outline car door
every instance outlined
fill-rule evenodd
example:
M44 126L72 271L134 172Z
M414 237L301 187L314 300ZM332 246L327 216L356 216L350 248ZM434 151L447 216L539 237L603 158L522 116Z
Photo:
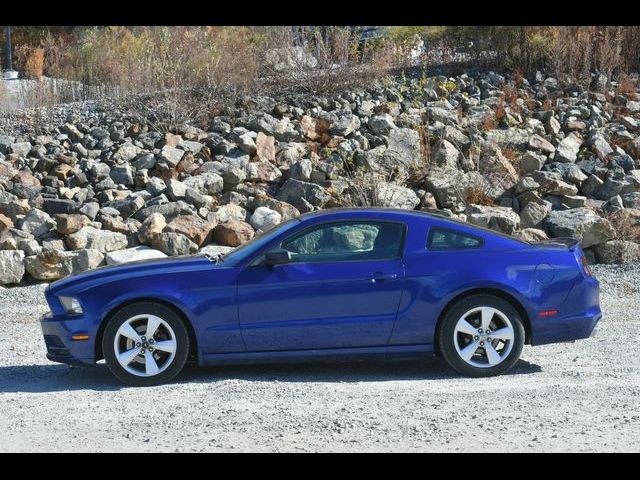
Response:
M290 251L292 258L290 263L272 266L260 263L247 267L238 277L238 311L242 335L248 351L270 351L382 346L387 344L392 331L400 301L404 279L404 268L402 255L406 226L399 222L360 221L322 223L291 235L275 247Z

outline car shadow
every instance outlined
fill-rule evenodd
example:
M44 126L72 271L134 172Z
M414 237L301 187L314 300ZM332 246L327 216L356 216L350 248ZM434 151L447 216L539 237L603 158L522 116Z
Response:
M193 365L187 365L182 373L172 383L176 385L191 383L209 383L227 380L241 380L267 382L308 382L312 383L327 382L377 382L407 380L418 380L433 381L463 378L450 368L441 358L430 358L421 360L372 360L357 362L262 364L204 367ZM59 364L49 365L21 365L0 367L0 393L39 393L77 390L116 391L127 387L116 380L103 363L92 366L71 366ZM515 366L504 375L511 376L534 374L543 371L540 366L520 359Z

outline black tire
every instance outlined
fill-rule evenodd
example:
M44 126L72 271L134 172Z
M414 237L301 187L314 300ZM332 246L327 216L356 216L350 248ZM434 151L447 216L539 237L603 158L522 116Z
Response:
M512 368L518 360L521 354L525 338L525 332L522 319L518 312L511 303L499 297L488 294L476 294L464 298L455 303L447 312L442 320L440 327L437 341L441 354L450 366L463 375L473 377L486 377L500 375ZM469 364L458 353L454 341L454 333L459 319L466 313L476 308L485 306L495 308L504 314L511 323L513 330L513 343L510 351L496 366L480 367Z
M179 315L165 305L146 301L128 305L119 310L107 323L102 340L102 349L107 366L116 378L127 385L136 386L151 386L169 382L181 372L187 360L189 349L189 336L185 324ZM163 370L152 376L138 376L125 370L117 360L114 342L119 328L129 319L139 315L155 315L165 321L173 331L176 343L175 354L169 365Z

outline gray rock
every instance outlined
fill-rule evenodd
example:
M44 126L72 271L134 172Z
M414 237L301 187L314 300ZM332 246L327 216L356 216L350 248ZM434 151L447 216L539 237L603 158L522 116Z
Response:
M583 142L583 139L578 134L572 133L566 137L558 144L554 158L554 161L559 162L569 162L574 163L576 162L578 153Z
M176 201L184 198L185 197L188 186L182 182L174 179L169 179L166 183L166 193L172 201Z
M419 132L408 128L397 128L390 131L387 140L387 148L384 153L385 162L390 163L399 164L407 168L419 166L422 162L421 146Z
M224 184L223 178L219 175L215 173L202 173L202 174L184 179L183 182L186 186L194 190L203 195L213 195L222 192Z
M301 181L289 178L277 192L276 198L291 204L303 212L304 206L301 209L299 206L301 197L306 199L311 205L321 207L331 199L331 195L321 186L313 183Z
M256 231L265 231L269 230L274 227L280 223L282 219L281 215L277 212L266 207L258 207L253 213L249 219L249 223L253 226Z
M530 243L534 243L542 241L549 239L547 235L543 230L535 228L525 228L521 230L514 233L514 237L522 241Z
M431 162L432 168L450 168L454 169L459 167L459 161L461 154L453 144L446 140L440 140L432 147L431 154Z
M609 221L599 216L591 209L584 207L559 211L551 211L543 223L544 228L552 237L571 237L580 240L583 248L586 248L603 243L614 238L616 233L613 227Z
M25 273L25 268L23 262L24 256L24 252L17 250L2 250L0 253L0 285L15 284L20 283Z
M544 155L528 151L520 159L519 166L521 173L527 174L533 172L537 170L541 170L544 165L546 161L546 157Z
M102 264L104 260L104 254L96 250L81 250L72 252L43 249L39 254L32 256L25 257L24 261L26 270L32 277L38 280L51 281L59 279L69 275L79 273L96 268Z
M379 182L376 186L376 201L379 206L390 208L398 208L411 210L417 207L420 203L420 199L414 191L410 189L393 183L385 182Z
M134 184L134 171L130 165L114 166L110 171L110 177L116 184L120 184L130 186Z
M380 115L376 115L370 118L368 125L375 135L387 135L392 129L397 128L395 124L392 117L388 114L384 114Z
M344 112L331 113L329 117L330 122L329 129L329 133L335 135L346 137L360 127L361 123L357 116L349 112L343 111Z
M313 168L313 165L311 161L307 159L302 159L292 164L289 170L289 177L297 180L304 181L309 181L310 179Z
M622 195L622 199L624 207L627 208L640 209L640 192L633 192Z
M105 255L106 265L114 265L131 262L159 258L165 258L168 256L161 251L145 246L136 246L128 249L110 252Z
M593 248L596 258L599 263L611 264L635 262L640 262L640 244L630 241L616 240L612 240L594 246Z
M529 134L526 129L513 128L503 130L490 130L485 133L485 137L488 142L497 144L501 146L507 146L524 149L529 145Z
M544 204L534 202L530 202L520 211L520 228L528 228L537 227L540 223L548 214L551 210L551 205L548 201Z
M275 165L268 161L260 161L256 162L251 162L246 165L245 169L247 181L266 182L271 182L276 180L281 177L282 173Z
M520 218L511 208L505 207L497 207L477 205L472 204L467 206L465 213L467 216L467 221L472 224L487 228L490 228L505 233L510 234L519 228Z
M34 208L19 222L19 229L29 233L38 239L44 236L56 227L56 223L51 216L41 210Z
M154 236L152 243L152 247L168 255L173 256L195 254L198 250L198 245L193 242L184 234L171 232L167 232Z
M77 232L69 235L66 238L67 247L72 250L87 249L92 249L104 253L127 248L127 237L122 233L100 230L90 226L86 226Z
M155 213L160 213L168 221L170 221L177 216L182 215L187 215L195 213L193 206L181 200L179 201L156 205L149 206L138 211L134 216L138 221L144 222L146 218Z
M247 211L242 207L233 203L229 203L220 207L211 215L216 224L225 223L232 220L241 221L245 221L247 218Z
M159 155L160 159L166 163L171 167L176 167L186 152L184 150L169 146L164 146L161 150Z
M113 156L114 161L129 162L135 158L138 154L140 149L136 146L129 142L124 142L118 149Z
M554 153L556 149L552 144L543 137L534 133L529 140L528 148L540 151L549 154Z
M27 142L15 142L17 143L12 143L10 147L11 152L16 154L20 157L26 157L29 153L30 152L32 147L31 143Z

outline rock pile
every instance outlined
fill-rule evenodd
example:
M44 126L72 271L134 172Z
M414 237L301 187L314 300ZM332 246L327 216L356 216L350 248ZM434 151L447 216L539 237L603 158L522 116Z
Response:
M432 210L535 242L553 235L579 238L595 262L640 261L640 94L611 84L608 92L592 92L576 84L563 85L539 72L533 79L513 78L489 72L451 78L397 79L367 90L350 91L334 97L302 95L279 98L260 96L239 101L238 105L211 119L205 129L188 124L169 132L156 131L149 122L114 105L76 104L54 108L45 115L32 113L0 119L0 284L15 284L28 277L48 281L102 265L146 258L228 250L301 213L334 206L365 205Z

